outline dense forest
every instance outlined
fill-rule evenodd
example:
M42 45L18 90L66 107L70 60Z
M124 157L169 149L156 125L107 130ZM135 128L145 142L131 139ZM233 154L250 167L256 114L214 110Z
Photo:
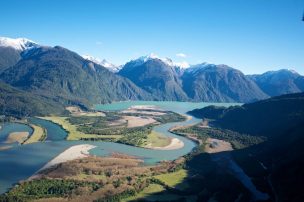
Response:
M56 99L52 99L42 96L31 93L14 88L4 83L0 82L0 114L9 115L7 116L23 117L36 115L59 114L63 114L64 110L63 104L57 103Z
M303 195L301 191L304 178L304 153L302 148L304 141L304 93L291 94L280 96L257 102L240 106L225 108L209 107L188 112L200 118L212 119L211 124L221 129L230 130L254 136L261 135L267 137L267 141L244 149L234 151L233 155L236 161L253 180L255 184L259 189L269 193L274 201L301 201Z

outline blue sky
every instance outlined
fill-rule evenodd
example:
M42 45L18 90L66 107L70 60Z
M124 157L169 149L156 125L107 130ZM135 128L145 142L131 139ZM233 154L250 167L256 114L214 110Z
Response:
M184 0L25 0L1 0L0 9L0 35L13 38L20 37L25 37L46 45L59 45L70 49L80 54L89 54L100 58L104 58L116 64L122 64L141 55L146 55L152 52L162 57L168 57L178 62L186 61L192 64L207 62L218 64L226 64L239 69L247 74L257 73L284 68L294 69L304 75L304 23L301 19L304 11L304 0ZM178 57L177 53L182 53L187 57Z

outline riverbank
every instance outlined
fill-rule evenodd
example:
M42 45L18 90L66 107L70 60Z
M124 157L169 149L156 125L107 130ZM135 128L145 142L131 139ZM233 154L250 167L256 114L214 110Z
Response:
M180 149L184 147L184 142L177 138L171 138L170 143L169 145L161 147L151 146L148 145L144 147L147 148L157 150L173 150Z
M22 144L27 138L28 140L29 134L29 132L13 132L9 134L5 142L5 143L9 144L17 142L20 144Z
M88 144L80 144L82 145L78 145L72 146L61 153L53 159L50 161L35 173L30 179L33 179L38 177L40 172L42 172L42 171L50 168L61 163L63 163L72 160L88 157L89 155L89 150L90 150L96 147L96 146Z
M33 124L29 124L29 126L33 129L33 133L32 134L28 139L23 142L23 144L27 144L43 141L47 138L47 133L46 129L43 128L39 126Z

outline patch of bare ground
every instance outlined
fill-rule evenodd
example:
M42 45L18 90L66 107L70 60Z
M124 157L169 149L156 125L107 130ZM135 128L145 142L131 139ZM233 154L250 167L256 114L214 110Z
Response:
M211 138L207 138L205 146L205 151L208 153L217 153L225 151L229 151L233 150L232 145L228 142L222 140Z
M150 117L144 116L124 116L121 118L127 122L127 126L128 128L144 126L158 122L156 120Z
M139 114L151 115L158 116L165 115L166 113L165 111L155 106L151 105L138 105L136 106L132 106L126 110L123 110L122 113L126 113Z
M13 147L8 145L6 146L0 146L0 151L5 150L12 148Z
M150 149L161 150L173 150L180 149L184 147L184 142L177 138L171 138L170 140L170 144L166 146L161 147L146 145L145 147Z
M105 116L105 113L98 111L84 111L77 106L69 106L65 108L67 109L65 110L68 110L71 114L73 116Z
M95 146L87 144L83 144L81 145L76 145L71 147L67 149L63 152L50 161L45 165L35 174L30 178L32 179L39 178L41 174L44 170L48 170L57 165L71 160L78 159L86 157L90 156L89 155L88 151L91 149L95 148Z
M29 132L13 132L9 134L5 142L6 143L10 144L11 143L17 142L21 144L22 143L29 137Z
M198 126L202 128L210 128L209 123L209 121L207 120L203 120Z

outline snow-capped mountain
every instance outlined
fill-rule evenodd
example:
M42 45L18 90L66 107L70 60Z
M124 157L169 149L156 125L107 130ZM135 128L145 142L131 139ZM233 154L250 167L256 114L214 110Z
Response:
M139 57L139 58L129 61L131 62L135 65L141 65L146 62L150 60L156 59L160 60L167 65L171 67L174 67L187 68L191 66L186 62L185 61L181 62L173 62L172 59L166 57L164 58L159 57L158 55L154 53L150 53L149 55Z
M209 66L215 66L214 64L210 64L206 62L203 63L194 65L193 65L189 67L185 70L186 72L194 74L200 70Z
M118 66L111 63L104 59L102 60L98 58L88 55L83 55L82 57L85 59L100 65L107 68L108 69L113 72L118 72L121 68L121 66Z
M114 72L118 72L122 67L123 66L118 66L111 63L104 59L103 59L100 64L105 67L109 69L110 71Z
M97 64L101 64L101 60L98 58L88 55L82 55L83 58L92 62L96 63Z
M265 77L274 76L274 75L280 77L285 76L289 76L296 77L300 76L299 73L292 69L279 69L281 70L269 71L268 71L262 74L265 79Z
M39 45L33 41L30 40L25 38L16 38L16 39L4 37L0 37L0 47L10 47L15 49L19 51L23 51L31 49L37 47L39 47Z
M41 47L38 44L28 39L24 38L18 38L16 39L4 37L0 37L0 73L9 67L10 67L14 65L28 53L28 51L32 50L35 48Z

